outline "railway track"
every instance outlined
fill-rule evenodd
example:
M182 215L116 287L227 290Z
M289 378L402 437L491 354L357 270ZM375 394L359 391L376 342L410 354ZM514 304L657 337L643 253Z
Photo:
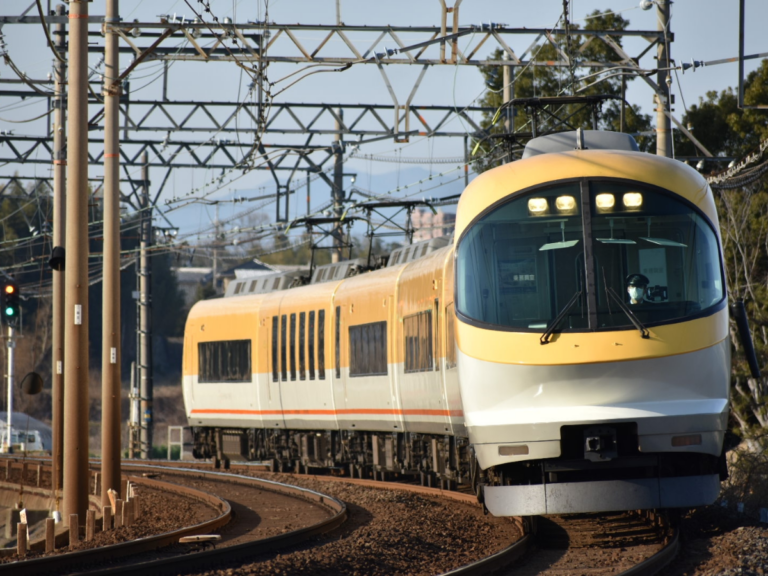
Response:
M623 576L649 576L656 573L674 557L678 544L668 527L656 519L628 514L586 515L538 519L535 534L526 535L497 552L453 570L439 572L456 576L496 573L535 574L616 574L615 567L621 567ZM274 549L281 549L280 571L285 574L306 572L298 567L331 540L346 540L354 547L355 537L345 533L343 523L347 516L347 507L338 500L318 493L336 491L333 487L392 488L431 497L438 496L451 498L465 505L473 505L475 501L472 495L417 486L316 476L296 475L287 479L295 484L310 481L323 484L329 488L303 492L303 498L315 499L328 507L334 502L342 509L326 520L280 534L270 534L270 525L264 525L258 530L233 524L219 528L223 540L215 548L191 553L177 545L179 534L165 535L167 549L161 552L146 550L132 554L131 562L120 565L86 567L93 563L99 549L90 552L92 559L73 553L51 557L49 568L41 563L39 570L62 572L64 565L81 568L67 568L70 573L117 574L141 571L145 574L179 573L220 574L219 566L227 566L230 574L233 567L242 564L242 570L257 569L265 562L267 571L276 563ZM264 467L233 464L230 472L215 472L210 464L195 463L191 468L188 463L148 467L146 463L126 462L123 469L126 474L138 478L143 474L158 474L158 478L142 480L162 484L172 490L195 490L218 498L230 507L229 515L246 517L249 509L242 496L256 486L266 487L267 479L249 477L254 474L266 475ZM44 558L24 561L26 567L38 569L34 562L48 561ZM116 545L122 551L128 550L133 543ZM260 518L268 518L271 513L262 508ZM274 513L280 513L281 504L275 504ZM292 558L297 559L293 570L284 568L292 566ZM272 530L281 530L273 523ZM283 486L274 482L271 487ZM357 507L353 504L353 517Z

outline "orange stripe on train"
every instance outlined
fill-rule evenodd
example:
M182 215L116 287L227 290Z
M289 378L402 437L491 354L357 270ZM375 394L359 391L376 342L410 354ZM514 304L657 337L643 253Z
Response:
M330 416L345 415L392 415L415 416L442 416L463 417L463 410L457 410L407 409L356 409L322 410L318 409L308 410L253 410L231 409L192 409L191 414L245 415L326 415Z

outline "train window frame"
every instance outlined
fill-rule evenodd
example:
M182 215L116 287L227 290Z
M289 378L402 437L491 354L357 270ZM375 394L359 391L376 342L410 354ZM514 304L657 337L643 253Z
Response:
M313 380L316 378L315 371L315 321L316 312L313 310L308 312L308 331L307 335L308 345L308 374L309 380Z
M299 335L298 356L299 380L306 380L306 312L301 311L299 315Z
M451 302L444 308L445 312L445 361L446 369L452 369L457 367L457 359L455 333L455 316L454 303Z
M588 229L583 229L585 236L585 245L589 245L589 253L593 252L595 241L592 237L593 230L591 210L582 210L587 206L591 206L591 191L594 184L630 185L646 191L665 196L683 205L701 220L718 241L718 251L722 297L719 302L707 307L699 312L658 321L647 321L643 324L649 328L664 325L676 324L710 316L722 310L727 306L728 294L725 278L725 261L718 229L706 213L692 202L680 194L650 183L630 179L603 177L580 177L547 182L516 191L496 201L474 217L458 237L454 254L454 302L458 304L459 292L459 257L462 244L468 234L480 220L505 204L518 198L529 197L537 193L569 184L576 184L580 186L580 198L576 201L582 213L582 228L588 224ZM455 309L456 318L469 325L501 332L541 333L544 329L497 324L477 319L465 314L457 305ZM593 289L586 305L591 305L589 312L589 327L566 330L570 333L603 332L610 331L629 331L637 329L631 324L616 326L598 326L596 301ZM587 286L597 287L598 279L594 267L585 265L585 279Z
M349 377L384 376L388 375L387 346L387 320L348 326L349 364Z
M322 380L326 380L325 355L325 310L321 308L318 312L318 340L317 344L318 350L318 379Z
M291 312L290 317L290 333L289 337L290 339L289 348L290 360L289 358L290 366L290 380L294 382L297 378L296 353L296 339L297 335L296 314Z
M286 382L288 379L287 354L287 315L283 314L281 317L281 330L280 336L281 348L280 361L281 382Z
M403 317L404 370L405 374L433 371L435 363L434 358L433 310L428 309Z
M276 315L272 317L272 333L271 337L272 347L272 352L271 356L272 364L272 382L279 382L279 316Z
M252 339L237 339L235 340L225 340L198 342L198 384L217 384L252 383ZM236 362L235 371L232 370L233 363L224 361L234 358Z
M335 333L334 337L335 347L335 378L341 378L341 342L340 344L341 336L341 306L336 306L335 311Z

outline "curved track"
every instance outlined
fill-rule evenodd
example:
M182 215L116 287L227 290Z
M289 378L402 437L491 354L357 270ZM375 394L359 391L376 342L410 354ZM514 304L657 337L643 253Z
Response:
M569 574L614 574L617 566L625 569L618 573L624 576L652 576L669 563L677 553L679 546L678 535L659 516L628 513L614 513L545 518L538 518L536 534L529 534L497 553L447 573L453 576L464 576L486 574L514 568L516 574L544 574L548 573ZM379 488L386 488L451 498L466 504L477 504L474 495L399 483L312 475L313 479L330 482L341 482ZM265 470L269 468L255 464L232 463L229 469L243 473ZM195 466L210 467L209 463L196 463ZM306 475L296 474L297 481ZM172 467L179 464L169 463Z
M275 549L303 544L308 539L336 528L347 518L347 508L341 501L314 491L238 474L212 471L209 463L165 463L155 466L134 462L124 462L124 473L133 476L139 472L162 473L163 481L133 478L148 485L162 485L164 489L185 493L212 503L216 501L223 512L211 522L158 536L106 547L24 561L24 566L39 571L72 571L77 565L84 568L83 574L117 574L132 573L155 574L192 572L197 573L246 560ZM604 563L611 562L611 554L640 539L657 548L663 539L664 543L659 550L630 567L619 573L623 576L651 576L660 570L674 558L679 546L677 534L655 519L622 514L540 519L537 523L537 534L529 534L499 552L457 569L446 572L445 576L470 576L514 569L516 574L590 574L615 573ZM207 492L219 493L223 484L272 490L316 503L333 510L333 516L310 526L254 541L227 544L223 541L216 548L189 553L170 550L163 557L137 563L89 569L85 567L117 554L132 554L176 543L182 535L208 533L214 530L213 521L222 527L232 515L230 504L201 490L170 483L177 476L182 476L187 484L193 478L204 484ZM314 475L315 479L408 491L451 498L467 504L477 502L472 495L405 484ZM260 466L232 464L232 469L242 472L259 471ZM0 571L18 569L19 564L0 565ZM588 568L579 567L579 561L590 563ZM615 526L613 532L604 529L606 524ZM604 553L602 560L595 560L595 548L598 555ZM602 541L585 543L585 538ZM603 527L599 530L594 527L601 522Z
M178 543L181 537L212 533L231 523L233 519L232 508L229 502L212 494L188 486L136 476L129 476L133 482L203 501L221 512L211 520L170 532L102 547L40 557L0 565L0 573L17 573L21 566L34 573L122 574L126 573L167 574L169 570L180 572L198 570L202 567L219 564L225 560L229 562L286 546L293 545L336 528L346 520L347 512L345 504L335 499L313 491L266 480L218 472L174 469L174 476L214 479L278 494L328 509L327 517L310 525L266 538L219 546L215 548L193 552L181 549L173 556L136 563L136 556ZM129 474L143 470L164 471L162 467L142 465L138 466L126 464L123 471ZM119 565L121 557L133 559L124 565ZM98 566L108 562L113 565L107 567Z

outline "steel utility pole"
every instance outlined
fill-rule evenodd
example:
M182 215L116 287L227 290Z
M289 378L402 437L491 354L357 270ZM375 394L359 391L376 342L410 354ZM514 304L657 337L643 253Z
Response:
M332 193L334 216L337 219L333 226L333 249L331 252L332 262L338 262L342 260L343 248L343 228L340 219L343 213L344 192L343 187L344 146L342 133L343 127L343 112L341 108L336 109L337 117L335 121L335 125L336 131L334 139L334 185Z
M141 408L141 417L142 421L140 437L141 451L141 459L151 458L152 449L153 369L152 344L152 320L151 261L148 253L152 240L152 211L149 195L149 180L148 157L145 151L143 155L142 179L143 186L139 273L139 361Z
M65 278L64 264L62 260L61 264L53 267L52 302L53 310L52 349L52 487L58 512L59 493L62 488L63 472L64 404L64 336L65 314L64 304ZM61 59L56 58L54 74L56 99L54 105L53 142L53 246L63 249L65 245L66 169L66 62L63 58L66 41L64 24L57 24L54 31L55 45ZM63 16L65 12L65 6L61 4L56 7L56 15Z
M512 82L513 68L508 65L502 66L502 77L503 89L502 94L503 100L503 104L508 104L512 98L513 89ZM510 134L514 133L513 118L514 109L510 106L505 107L504 123L505 133ZM509 60L508 52L504 52L502 56L506 65ZM512 161L511 152L511 145L508 147L510 155L506 159L505 163Z
M109 490L121 491L121 375L120 268L119 175L119 96L122 88L117 80L119 73L118 35L111 26L119 21L118 0L107 0L106 6L105 29L104 120L105 140L104 161L104 218L102 323L102 439L101 494L103 507L109 505ZM128 495L120 494L123 499Z
M657 155L672 157L671 126L671 121L665 112L671 111L670 100L670 92L671 78L669 69L671 60L670 48L671 36L668 28L669 22L669 0L656 0L658 20L658 31L665 34L659 42L657 52L657 65L659 69L657 77L658 92L656 96L657 104L656 110L657 114Z
M88 77L87 52L88 2L70 2L69 7L69 55L70 71L68 85L68 124L67 153L68 169L67 173L66 244L68 252L65 282L65 314L64 409L64 515L67 523L71 514L77 514L83 524L89 504L88 499L89 472L88 467L88 374L89 366L88 343L88 179L88 94L87 87Z

